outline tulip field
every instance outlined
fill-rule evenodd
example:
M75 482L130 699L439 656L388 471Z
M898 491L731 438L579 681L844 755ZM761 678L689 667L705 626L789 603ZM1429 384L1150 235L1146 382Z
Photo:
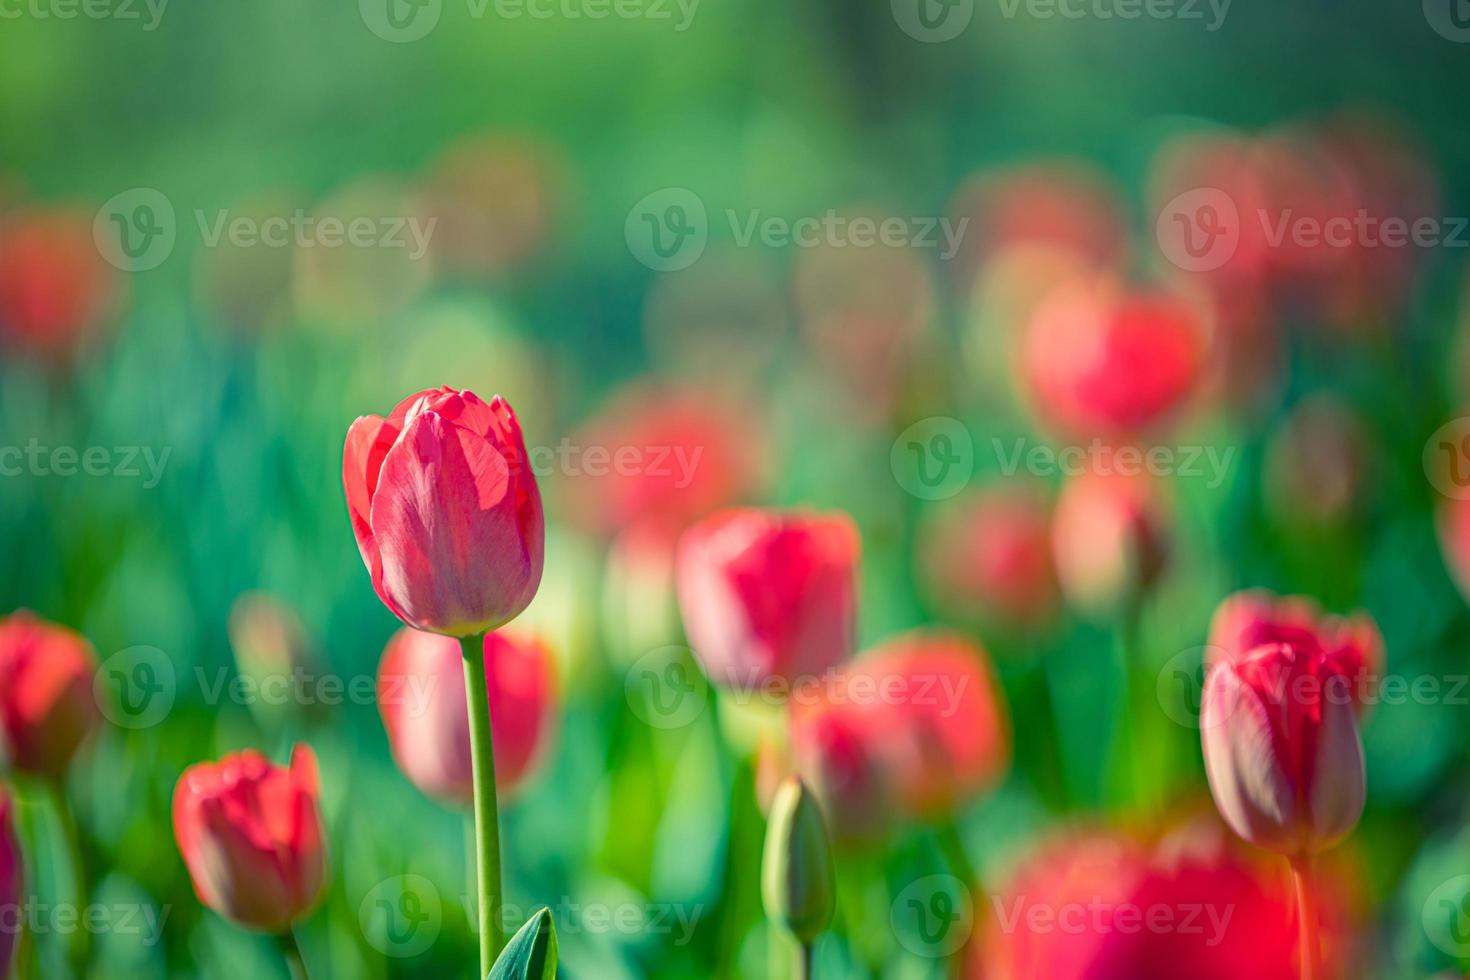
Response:
M1456 94L1470 84L1468 0L1288 7L1222 0L424 0L176 5L167 0L0 0L0 976L34 980L308 980L1414 980L1470 977L1470 135Z

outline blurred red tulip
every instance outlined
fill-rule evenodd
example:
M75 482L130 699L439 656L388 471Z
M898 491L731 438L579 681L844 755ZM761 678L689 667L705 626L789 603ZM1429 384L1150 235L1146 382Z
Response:
M449 803L469 806L473 801L471 749L461 645L447 637L406 628L397 631L386 647L379 668L377 685L379 706L395 760L412 782L425 794ZM485 635L484 654L497 788L510 794L523 782L550 739L553 706L553 668L550 652L539 638L513 630L498 630Z
M1050 517L1048 504L1035 487L995 486L958 499L943 509L920 532L917 558L927 587L945 609L971 614L982 621L998 622L1011 627L1032 628L1045 624L1054 615L1059 597L1050 544Z
M1208 328L1199 307L1179 296L1160 291L1133 291L1107 278L1070 282L1059 287L1040 304L1025 328L1021 352L1021 371L1038 414L1073 437L1117 437L1140 433L1176 412L1193 391L1204 359Z
M1323 614L1315 602L1305 597L1278 598L1266 590L1241 591L1226 598L1216 610L1210 628L1207 667L1223 661L1240 663L1259 647L1272 644L1298 645L1321 650L1330 670L1350 680L1353 700L1359 706L1384 667L1384 641L1375 621L1364 611L1345 618Z
M417 393L402 401L387 418L360 416L349 429L344 454L344 484L353 530L377 594L393 613L412 627L453 636L473 636L504 624L524 610L535 593L541 577L544 552L544 523L539 493L516 415L498 395L488 405L472 393L447 387Z
M970 976L992 980L1133 980L1187 976L1195 980L1232 980L1247 976L1264 980L1297 980L1296 933L1290 897L1282 882L1218 846L1180 855L1159 854L1125 838L1093 834L1060 839L1044 844L1018 867L1004 891L997 895Z
M1365 769L1352 680L1343 668L1346 657L1332 655L1311 633L1301 633L1286 641L1267 642L1240 656L1219 658L1208 668L1200 720L1203 752L1208 780L1216 805L1228 825L1246 841L1294 859L1322 850L1343 839L1355 827L1365 802Z
M581 451L581 462L560 481L569 494L572 513L598 533L613 533L634 525L664 529L672 538L694 520L734 503L754 489L758 483L762 449L750 413L704 393L648 385L626 389L570 440ZM601 452L607 464L593 468L591 453Z
M93 689L96 656L90 644L80 635L64 627L44 621L22 610L0 620L0 729L8 762L15 768L54 780L64 775L77 749L101 720Z
M1470 499L1446 498L1439 503L1436 523L1441 553L1447 569L1463 597L1470 603Z
M220 914L240 924L262 932L282 932L314 907L326 882L326 851L319 805L319 781L315 755L307 745L296 746L289 769L274 765L253 749L228 755L216 763L204 762L188 767L180 778L172 801L175 836L200 901Z
M791 740L797 768L825 802L837 838L846 843L880 838L893 814L921 820L940 820L998 783L1008 770L1011 754L1009 717L984 650L960 636L939 630L915 630L900 635L866 653L821 685L800 688L790 703Z
M23 901L24 857L15 831L12 799L8 790L0 786L0 909L12 911L0 931L0 976L10 977L11 959L19 933L22 914L14 914Z
M1058 500L1052 521L1052 547L1059 580L1067 599L1081 609L1096 615L1105 615L1149 589L1161 575L1167 558L1168 544L1166 517L1158 486L1147 476L1126 476L1113 470L1084 473L1067 481Z
M116 271L108 265L93 240L91 215L59 209L16 213L0 217L0 343L40 355L50 361L62 361L86 345L117 291Z
M756 509L738 509L715 514L686 531L679 544L676 573L680 606L688 638L708 677L717 684L751 691L773 678L788 682L821 674L839 663L852 651L855 630L856 568L860 546L857 528L848 516L787 513Z

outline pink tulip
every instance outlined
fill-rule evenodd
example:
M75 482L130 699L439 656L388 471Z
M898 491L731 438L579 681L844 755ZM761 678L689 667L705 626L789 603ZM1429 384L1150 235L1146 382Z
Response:
M11 958L19 932L23 914L17 911L23 900L24 858L15 832L12 800L8 791L0 786L0 915L5 916L0 921L0 976L10 977Z
M1022 370L1036 408L1043 417L1073 437L1128 437L1157 425L1179 409L1194 389L1204 360L1206 329L1200 310L1179 296L1161 291L1137 292L1107 278L1089 282L1075 281L1061 285L1036 310L1026 327L1021 350Z
M242 925L263 932L281 932L310 911L322 893L326 878L326 854L319 804L319 781L315 756L309 747L300 744L293 752L290 769L273 765L253 749L228 755L216 763L197 763L184 771L173 797L173 822L176 839L200 900L218 913Z
M1347 618L1324 615L1314 601L1303 597L1278 598L1266 590L1248 590L1231 595L1217 608L1211 624L1207 662L1211 664L1224 660L1238 663L1260 646L1274 644L1320 648L1332 671L1348 679L1355 704L1362 710L1364 697L1383 670L1384 642L1376 624L1368 614L1360 611Z
M1207 670L1200 724L1207 776L1217 808L1228 825L1246 841L1298 860L1342 840L1356 824L1366 801L1364 760L1351 676L1344 672L1345 659L1328 650L1311 633L1301 633L1286 641L1265 642L1244 654L1218 658Z
M690 528L681 538L677 560L677 588L687 636L708 677L716 683L739 689L752 689L773 678L789 682L817 675L840 663L852 649L855 626L855 573L859 550L858 530L846 515L783 514L767 510L746 509L721 512Z
M467 806L473 802L471 748L461 645L449 637L403 628L394 635L384 651L377 678L379 706L395 760L412 782L425 794L450 803ZM506 794L515 790L527 776L551 735L553 672L550 653L540 639L514 630L499 630L485 635L484 654L497 787Z
M518 615L534 597L543 569L544 529L541 502L518 421L509 405L497 395L488 405L470 392L445 387L418 393L402 401L386 419L363 415L349 428L344 455L344 483L354 534L377 593L390 610L412 627L453 636L470 636L494 629Z
M872 709L835 699L823 699L809 705L792 705L790 728L792 764L822 802L834 843L843 847L864 845L882 840L897 814L893 782L880 740L885 730Z
M1067 599L1080 608L1099 615L1115 610L1154 585L1164 570L1168 551L1167 519L1158 485L1148 476L1126 476L1112 472L1088 472L1067 481L1058 500L1052 520L1052 547L1059 580Z
M99 723L101 717L92 691L97 660L90 644L79 634L21 611L0 620L0 738L10 764L20 770L54 779L64 774L78 748Z

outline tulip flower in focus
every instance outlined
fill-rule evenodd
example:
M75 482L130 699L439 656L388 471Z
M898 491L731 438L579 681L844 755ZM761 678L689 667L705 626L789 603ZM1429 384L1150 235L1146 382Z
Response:
M175 837L200 901L238 924L261 932L281 933L312 909L322 893L326 878L326 851L319 805L319 782L315 755L309 747L300 744L293 752L290 768L275 766L253 749L228 755L216 763L201 762L186 769L176 787L172 806Z
M94 243L91 215L62 210L20 212L0 219L0 345L32 352L51 362L62 362L87 344L117 292L116 271L105 261Z
M451 638L406 628L397 631L385 649L377 677L378 702L396 763L423 793L448 803L467 806L473 802L470 733L460 644ZM550 739L554 683L551 654L539 639L515 630L499 630L485 635L484 652L487 693L489 701L497 788L511 793L523 782Z
M1020 371L1038 415L1071 436L1117 438L1149 430L1177 412L1193 391L1205 357L1208 328L1199 306L1169 292L1132 290L1109 278L1065 282L1039 305L1026 326L1020 353Z
M1239 657L1218 660L1207 670L1200 724L1206 772L1217 807L1229 826L1246 841L1297 860L1336 844L1355 827L1365 802L1365 768L1351 677L1315 637L1306 634L1286 642L1267 642Z
M1059 599L1050 542L1050 515L1046 501L1029 487L993 487L959 499L924 527L918 543L918 559L928 588L947 609L969 613L983 622L997 622L1013 628L1034 628L1047 622L1055 612Z
M761 873L764 908L768 917L792 935L803 946L805 967L798 972L799 980L807 980L810 969L810 947L831 922L835 911L835 878L829 841L821 812L811 794L797 777L789 777L776 791L767 825Z
M676 571L679 600L688 640L711 681L736 689L753 689L773 677L791 681L818 675L844 660L854 643L856 575L859 546L858 530L846 515L783 513L768 510L742 509L721 512L691 527L680 540Z
M95 654L90 644L74 631L39 619L24 609L0 620L0 739L10 766L54 781L64 774L77 750L101 718L94 696Z
M1081 609L1095 615L1105 615L1135 600L1152 586L1163 572L1168 552L1167 525L1159 486L1147 476L1125 476L1115 473L1087 472L1066 481L1053 514L1051 540L1058 578L1067 599Z
M14 804L8 790L0 786L0 909L15 910L23 900L24 858L14 827ZM19 934L18 917L11 917L5 928L0 928L0 976L10 977L11 960Z
M387 418L366 415L355 420L348 432L344 454L344 485L354 534L377 594L393 613L414 628L452 636L471 636L499 627L522 611L534 595L543 570L544 528L540 496L516 415L504 400L495 396L488 405L470 392L445 387L417 393L402 401Z

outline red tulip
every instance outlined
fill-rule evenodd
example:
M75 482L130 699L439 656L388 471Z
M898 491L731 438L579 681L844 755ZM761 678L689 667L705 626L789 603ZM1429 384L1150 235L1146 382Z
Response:
M0 786L0 912L9 910L10 914L0 924L0 976L10 976L11 957L19 934L21 914L17 912L23 900L24 859L14 827L13 805L9 792Z
M1303 597L1279 598L1264 590L1248 590L1231 595L1218 606L1211 623L1208 654L1209 665L1223 661L1240 662L1262 645L1278 644L1319 648L1332 671L1350 680L1354 702L1362 709L1364 696L1384 667L1384 642L1376 624L1369 614L1360 611L1347 618L1324 615L1314 601Z
M1006 888L992 899L987 925L969 976L991 980L1129 980L1187 975L1198 980L1233 980L1245 976L1267 980L1298 980L1290 899L1279 881L1216 845L1181 854L1156 853L1126 838L1093 834L1047 842L1021 863Z
M1025 328L1021 352L1021 370L1039 414L1073 436L1123 437L1148 429L1177 411L1194 389L1204 359L1206 327L1199 309L1179 296L1164 292L1127 291L1120 283L1101 278L1091 282L1073 281L1058 287L1038 308Z
M640 386L624 392L570 440L581 456L567 461L566 483L575 515L599 533L611 533L634 526L664 529L672 538L697 519L739 500L757 485L761 447L748 414L703 392ZM603 463L594 463L593 452L602 455Z
M1228 825L1248 842L1295 859L1320 851L1344 838L1357 823L1365 801L1364 759L1351 675L1344 671L1347 658L1325 648L1312 633L1299 633L1287 641L1266 642L1241 656L1222 657L1210 665L1205 683L1200 724L1206 772L1216 805Z
M488 405L470 392L447 387L418 393L402 401L386 419L363 415L349 428L344 455L344 483L354 534L377 593L390 610L412 627L453 636L470 636L494 629L518 615L532 599L542 574L544 535L542 506L518 421L509 405L497 395Z
M0 341L59 362L85 345L116 293L116 274L99 252L93 240L91 216L60 209L10 215L0 220Z
M1059 598L1050 543L1050 515L1046 501L1026 487L993 487L961 499L926 527L920 538L918 558L928 587L947 608L972 612L983 620L996 620L1012 626L1033 627L1045 623L1055 611Z
M1126 476L1112 472L1088 472L1067 481L1058 500L1052 521L1052 546L1058 577L1067 598L1078 607L1100 615L1114 609L1152 586L1164 570L1168 547L1166 518L1158 486L1148 476Z
M784 514L766 510L746 509L720 512L689 529L680 540L676 576L680 604L689 641L711 681L739 689L752 689L774 678L788 683L820 674L842 661L852 649L855 626L855 573L859 550L858 530L846 515Z
M228 755L216 763L204 762L188 767L180 778L173 799L173 830L198 896L204 904L237 923L262 932L282 932L312 909L321 895L326 879L326 856L319 802L319 784L316 757L308 746L297 745L289 769L273 765L253 749Z
M63 775L80 745L101 720L93 691L96 657L90 644L79 634L21 611L0 620L0 731L8 760L15 768L53 779Z
M1470 602L1470 499L1447 498L1440 502L1436 521L1440 549L1447 569L1463 597Z
M471 747L461 646L449 637L401 628L386 647L378 672L378 701L396 763L417 787L426 794L450 803L468 805L473 802ZM485 635L484 655L497 788L512 793L527 775L550 737L553 690L551 654L539 639L517 631L500 630Z
M855 705L842 700L824 698L808 704L792 704L790 727L792 763L821 801L835 843L841 846L861 845L882 840L896 815L895 790L881 741L884 729L871 706Z

